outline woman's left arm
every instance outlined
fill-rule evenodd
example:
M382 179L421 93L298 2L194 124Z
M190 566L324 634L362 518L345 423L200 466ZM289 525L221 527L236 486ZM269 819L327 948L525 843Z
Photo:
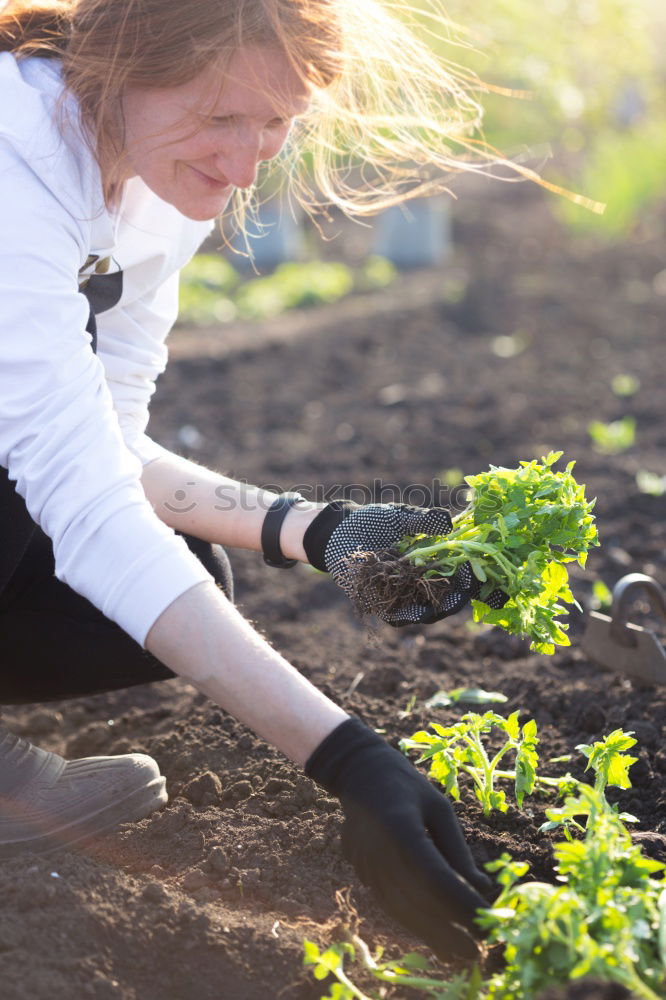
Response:
M163 450L161 455L143 467L142 483L146 496L160 519L175 530L212 542L231 547L261 551L261 530L266 513L276 498L276 494L268 490L233 480L179 456ZM280 536L281 552L287 558L308 562L303 546L303 536L310 523L326 505L303 500L289 510L282 525Z

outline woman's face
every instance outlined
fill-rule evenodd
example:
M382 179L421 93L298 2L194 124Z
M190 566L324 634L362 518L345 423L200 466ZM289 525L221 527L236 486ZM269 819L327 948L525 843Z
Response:
M126 93L123 104L129 176L140 176L152 191L187 217L196 220L212 220L224 210L235 188L245 188L254 184L259 163L276 156L284 145L295 117L307 110L309 99L308 89L279 49L265 46L248 46L237 51L229 62L221 95L219 71L210 66L189 83L173 88L148 90L131 87Z

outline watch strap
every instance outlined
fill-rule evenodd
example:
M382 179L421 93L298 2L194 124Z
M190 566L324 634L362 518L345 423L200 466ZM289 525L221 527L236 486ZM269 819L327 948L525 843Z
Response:
M280 534L283 522L290 509L297 503L304 499L299 493L284 493L277 496L265 516L262 527L261 536L261 545L265 563L274 568L281 568L286 569L295 566L298 560L285 558L280 547Z

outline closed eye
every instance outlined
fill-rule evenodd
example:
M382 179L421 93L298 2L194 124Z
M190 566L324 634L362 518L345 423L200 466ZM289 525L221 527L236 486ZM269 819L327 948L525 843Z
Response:
M240 117L236 115L227 115L225 116L215 116L210 119L211 125L232 127L240 124ZM265 127L270 129L277 128L289 127L294 119L288 118L276 118L267 122Z

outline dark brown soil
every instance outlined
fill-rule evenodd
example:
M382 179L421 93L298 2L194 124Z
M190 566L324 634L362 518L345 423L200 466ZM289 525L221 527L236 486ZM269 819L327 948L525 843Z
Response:
M597 502L602 547L591 555L587 572L574 571L574 591L584 604L596 577L611 585L630 570L665 578L666 498L638 492L637 470L665 474L664 341L666 230L663 213L623 242L604 249L561 232L540 192L505 186L468 195L457 204L458 256L442 273L415 273L383 295L257 326L217 334L179 331L173 336L173 361L158 390L151 427L155 437L178 449L182 425L196 426L202 444L191 456L249 481L286 488L358 484L353 499L378 493L380 484L428 486L447 468L468 473L562 449ZM41 745L73 756L141 750L154 755L167 777L171 798L166 810L79 852L0 865L0 994L4 1000L317 1000L325 990L300 968L304 936L323 944L337 935L336 890L350 886L365 939L397 952L417 945L379 911L338 852L340 810L286 760L185 684L177 681L112 695L11 711L6 720ZM424 710L422 702L438 690L474 685L505 693L508 705L538 720L543 759L562 754L617 727L634 730L640 742L632 789L616 797L639 820L648 853L666 860L666 688L642 690L592 664L580 649L581 615L571 620L572 647L549 658L531 654L523 642L473 627L466 613L423 630L382 628L369 637L335 584L302 566L288 573L269 570L255 554L232 553L240 606L279 650L333 698L396 741L432 720L455 719L457 709ZM550 837L539 833L543 803L486 822L468 794L457 812L480 864L506 850L531 862L536 877L550 877ZM628 413L638 420L635 447L608 457L592 450L587 430L590 419L613 420ZM577 983L566 995L572 1000L620 1000L624 991ZM612 393L611 379L624 372L641 380L637 394L623 400ZM522 351L500 357L496 338L513 336ZM447 491L435 485L436 500L447 501Z

